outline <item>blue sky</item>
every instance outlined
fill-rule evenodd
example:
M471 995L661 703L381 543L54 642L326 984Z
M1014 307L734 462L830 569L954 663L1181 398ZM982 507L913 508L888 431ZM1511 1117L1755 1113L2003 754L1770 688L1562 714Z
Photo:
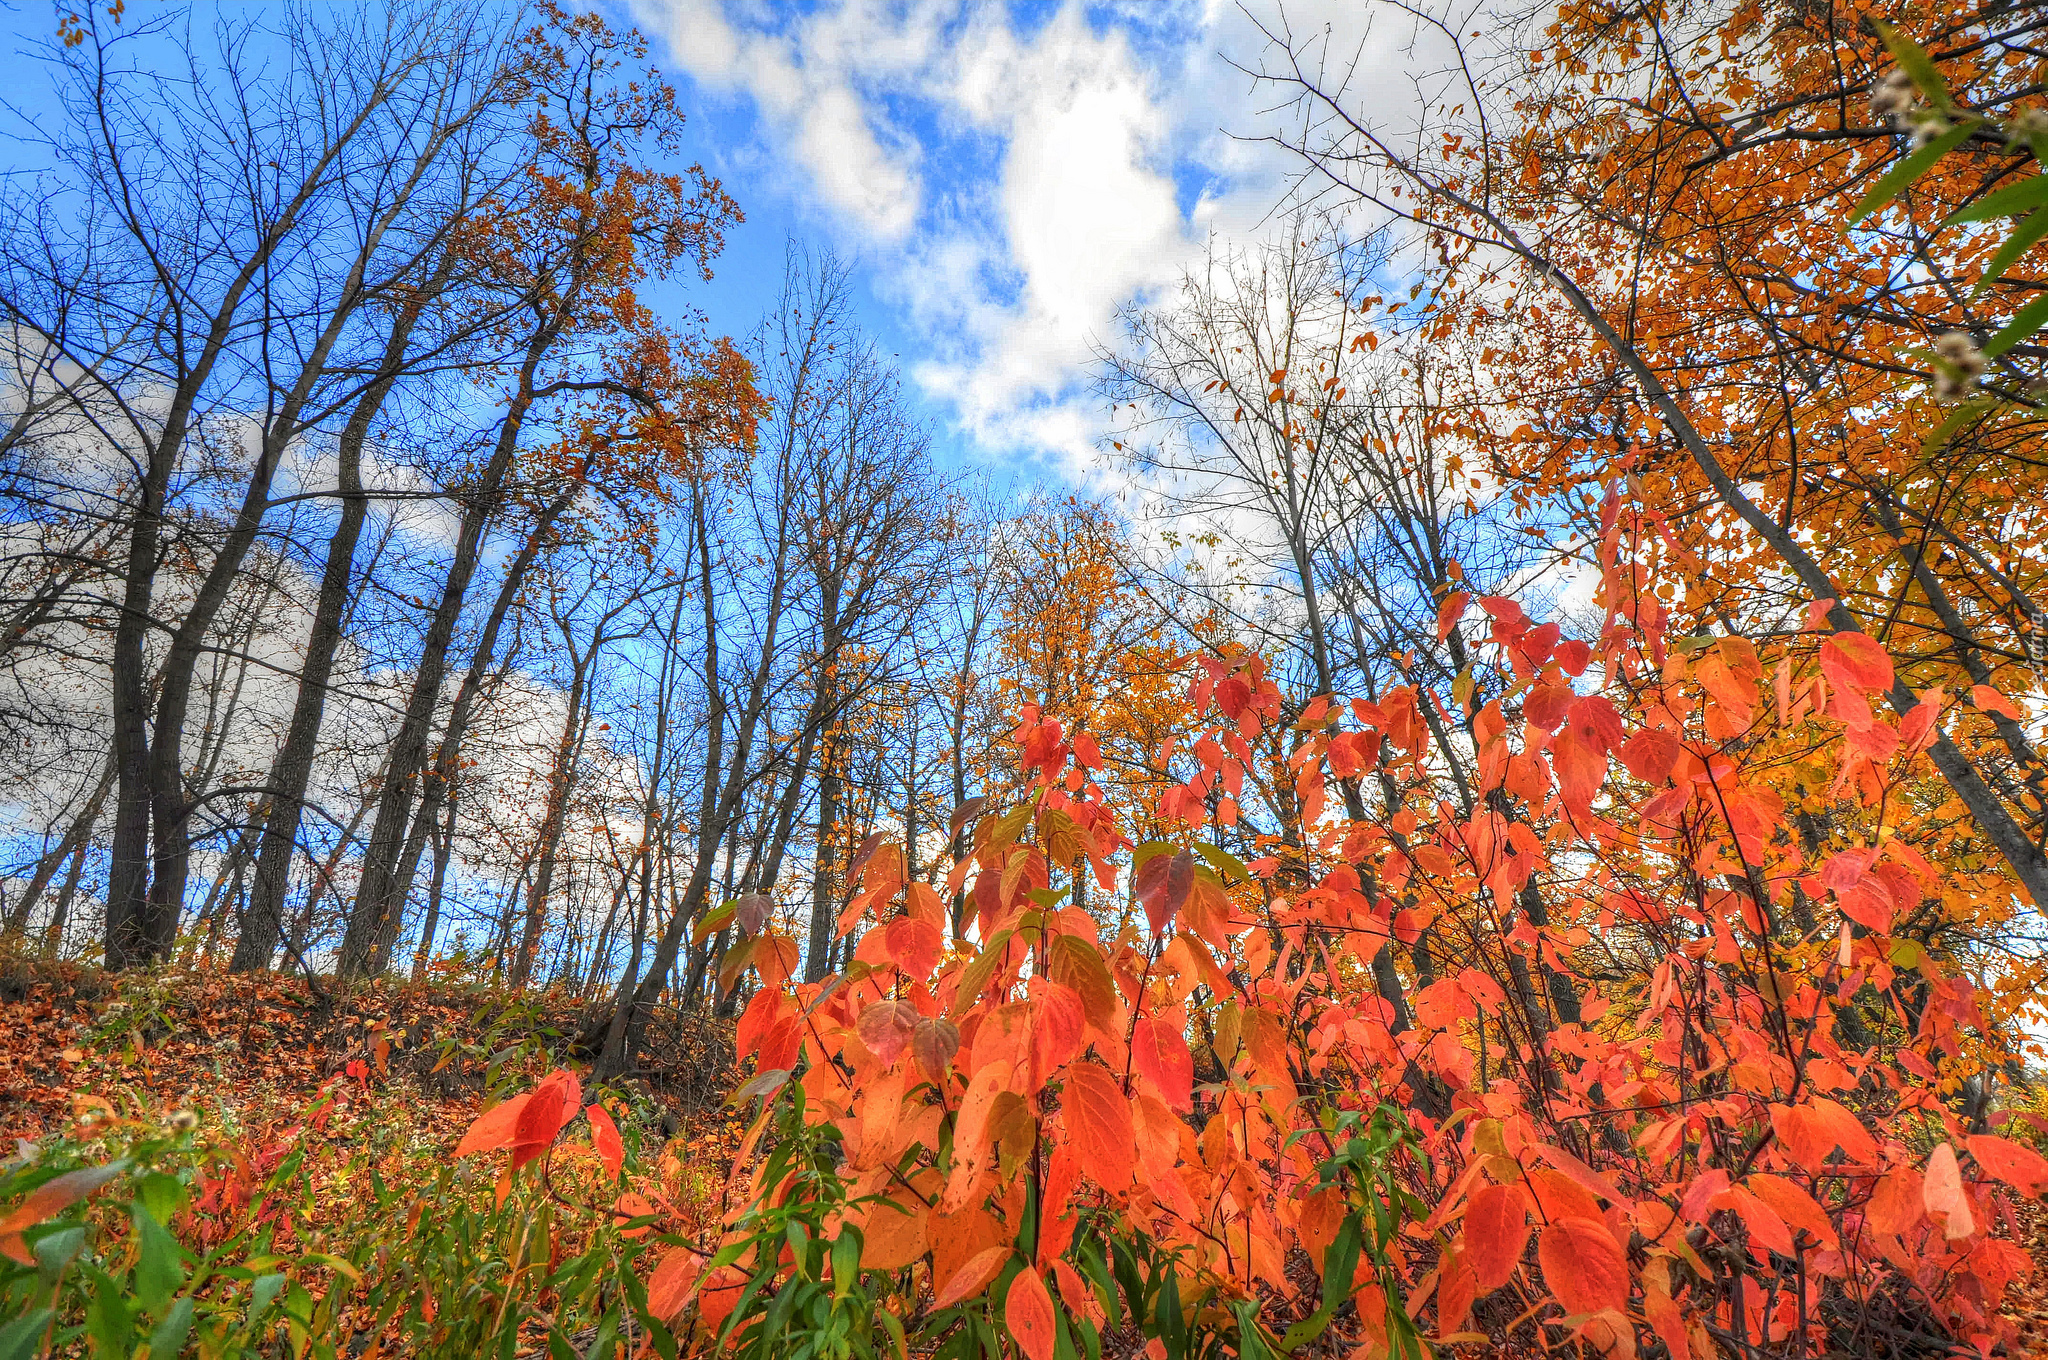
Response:
M1266 130L1263 95L1223 55L1256 65L1263 42L1247 12L1272 20L1276 0L1127 0L1123 3L994 3L987 0L598 0L649 35L656 63L677 85L692 125L688 153L721 178L748 218L730 237L714 283L690 291L718 330L743 335L775 297L786 239L831 249L854 263L863 323L897 356L948 466L1002 483L1097 484L1096 443L1107 422L1088 385L1090 344L1113 339L1116 308L1168 288L1212 234L1229 243L1257 237L1286 192L1291 164L1276 150L1240 139ZM0 0L9 56L49 37L57 18L48 0ZM1298 34L1334 24L1342 48L1357 39L1359 7L1336 0L1292 0L1286 12ZM9 90L16 111L38 121L50 112L45 80L33 75ZM1387 86L1406 86L1396 45L1376 34ZM129 0L131 21L162 14L161 0ZM18 170L32 154L18 144L5 160Z
M720 328L742 330L773 297L786 237L829 247L856 263L865 324L901 357L910 388L931 422L949 464L996 478L1089 485L1104 413L1088 389L1090 344L1113 338L1116 307L1168 288L1211 233L1233 240L1256 235L1286 191L1287 161L1239 137L1262 130L1260 96L1221 54L1254 63L1262 42L1247 16L1229 3L994 4L944 0L820 0L802 5L733 0L617 0L619 10L650 35L695 124L692 149L741 202L749 221L731 237L718 281L700 298ZM1322 20L1299 4L1288 7L1298 26Z

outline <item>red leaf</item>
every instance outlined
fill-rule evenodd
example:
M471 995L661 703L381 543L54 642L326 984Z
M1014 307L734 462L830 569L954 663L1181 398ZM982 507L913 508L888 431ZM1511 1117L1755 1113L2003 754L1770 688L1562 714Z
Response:
M1436 1291L1439 1334L1447 1334L1461 1329L1469 1316L1476 1293L1476 1281L1472 1270L1460 1253L1446 1253Z
M512 1164L515 1169L545 1153L565 1126L573 1119L580 1105L580 1081L571 1073L559 1070L543 1079L517 1117L512 1142Z
M1893 665L1882 644L1864 633L1837 633L1823 641L1821 648L1821 667L1823 674L1831 685L1869 690L1890 690L1893 680Z
M1183 850L1170 856L1163 853L1153 855L1136 873L1135 887L1154 934L1161 934L1185 905L1194 883L1192 852Z
M685 1305L701 1271L704 1259L685 1248L678 1247L666 1252L647 1283L648 1314L665 1322L674 1318Z
M1559 1219L1545 1228L1538 1244L1538 1257L1548 1286L1572 1316L1607 1310L1626 1310L1629 1288L1627 1260L1606 1225L1596 1220L1575 1217Z
M1439 641L1445 640L1456 625L1472 598L1467 590L1451 593L1440 605L1437 615L1437 637Z
M584 1111L592 1129L591 1139L593 1148L611 1176L615 1178L621 1174L625 1155L622 1141L612 1117L602 1106L593 1104Z
M1052 1360L1055 1347L1055 1328L1051 1300L1037 1272L1026 1268L1011 1281L1005 1306L1005 1324L1010 1334L1030 1360Z
M947 1019L921 1019L911 1032L910 1047L914 1058L927 1076L934 1081L938 1081L961 1046L961 1038L959 1028Z
M1007 1245L988 1247L972 1256L955 1272L935 1298L934 1309L944 1309L978 1293L998 1275L1012 1253L1012 1248Z
M520 1119L533 1094L529 1092L512 1097L494 1106L474 1120L456 1147L454 1155L459 1158L480 1152L495 1151L512 1145Z
M882 999L863 1008L856 1021L856 1030L863 1043L886 1065L892 1064L905 1048L921 1018L915 1008L908 1002Z
M735 918L747 936L759 936L773 911L773 901L763 894L751 892L741 895L736 901Z
M1137 1071L1151 1081L1174 1110L1185 1113L1192 1109L1193 1058L1182 1032L1174 1025L1160 1022L1149 1014L1137 1019L1132 1038L1133 1064Z
M2039 1195L2048 1184L2048 1160L2032 1150L1995 1135L1972 1135L1967 1140L1968 1149L1987 1174L2030 1196Z
M1115 1075L1093 1062L1078 1063L1067 1070L1062 1105L1066 1126L1090 1178L1105 1189L1119 1194L1128 1188L1135 1174L1135 1147L1131 1107Z
M1838 1237L1822 1206L1805 1191L1789 1180L1771 1174L1753 1174L1746 1180L1747 1188L1774 1211L1787 1225L1806 1231L1820 1244L1831 1249L1839 1246Z
M926 978L936 965L943 951L944 937L939 927L930 922L907 916L891 919L885 928L885 946L891 961L911 977Z
M1971 699L1974 706L1981 710L2001 715L2016 722L2021 720L2021 714L2014 704L2000 692L1988 685L1974 685L1971 691Z
M1576 697L1575 693L1568 684L1538 685L1524 698L1523 717L1526 722L1546 731L1554 731L1563 724Z
M1635 777L1654 786L1665 784L1682 751L1679 742L1671 733L1662 729L1643 729L1628 739L1619 750L1620 759Z
M1465 1216L1465 1252L1481 1292L1490 1292L1506 1283L1519 1263L1530 1236L1524 1200L1518 1191L1509 1186L1489 1185L1471 1193Z

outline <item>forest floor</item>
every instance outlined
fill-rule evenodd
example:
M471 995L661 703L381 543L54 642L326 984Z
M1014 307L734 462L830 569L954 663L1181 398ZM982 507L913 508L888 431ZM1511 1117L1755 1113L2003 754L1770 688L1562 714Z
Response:
M536 1076L561 1062L583 1009L578 1000L553 993L514 994L482 984L377 982L342 993L327 978L312 986L303 977L184 969L118 975L79 965L0 959L0 1139L32 1141L62 1131L82 1109L109 1105L126 1117L164 1116L184 1108L215 1116L267 1107L302 1108L336 1080L377 1087L413 1107L422 1137L445 1135L451 1144L478 1111L480 1096L496 1077L530 1070ZM641 1068L648 1096L666 1112L665 1133L718 1106L733 1084L731 1023L673 1014L658 1024L654 1052Z
M0 958L0 1145L61 1135L88 1109L138 1120L161 1120L188 1109L210 1124L260 1126L304 1110L337 1084L359 1093L404 1121L414 1142L451 1148L478 1113L485 1088L523 1077L529 1082L561 1063L583 1007L573 998L552 994L520 995L477 983L379 983L339 993L327 979L312 987L303 977L180 969L118 976L82 966ZM730 1022L670 1015L637 1077L673 1150L701 1165L729 1160L740 1130L722 1101L736 1082ZM2022 1203L2013 1234L2034 1259L2033 1279L2014 1285L2002 1311L2017 1324L2026 1355L2048 1355L2048 1210ZM1447 1352L1476 1358L1484 1349L1458 1345Z

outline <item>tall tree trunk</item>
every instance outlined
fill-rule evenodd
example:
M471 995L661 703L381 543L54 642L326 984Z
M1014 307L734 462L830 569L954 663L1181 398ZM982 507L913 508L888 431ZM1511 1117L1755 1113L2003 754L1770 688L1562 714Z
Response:
M417 981L425 976L432 957L443 897L446 875L452 853L452 838L457 812L455 800L450 799L441 826L435 838L434 861L426 911L412 961L411 977Z
M580 658L573 675L565 718L550 771L547 799L537 841L537 855L534 885L528 896L524 929L510 977L511 985L522 988L530 978L546 920L546 914L558 852L586 725L583 709L587 678L586 658Z
M836 875L840 783L837 755L828 736L820 763L810 925L805 972L806 982L819 982L831 972L831 951L836 935Z
M384 375L357 400L337 444L338 518L330 539L289 726L268 781L269 802L249 911L245 915L230 971L251 971L269 967L282 932L283 906L334 663L342 639L356 550L369 506L361 482L361 458L373 423L396 382L396 372L429 295L439 292L454 264L455 252L446 253L428 287L410 299L394 320L383 358Z
M40 861L30 882L8 916L4 928L4 939L15 940L25 934L33 910L51 880L67 860L74 859L88 842L114 782L116 767L111 749L97 783L83 808L58 846Z
M693 498L694 533L698 550L698 583L705 628L704 672L710 697L704 791L700 800L698 839L690 880L657 943L644 977L630 969L622 978L595 1067L599 1080L622 1073L642 1039L648 1015L678 958L689 921L703 904L713 872L716 850L745 797L755 736L766 713L787 588L787 541L777 543L759 650L729 755L725 754L726 701L721 687L715 585L705 499L709 489L699 485Z
M535 400L535 375L559 328L560 321L537 330L531 337L492 454L475 483L466 489L464 511L444 587L427 630L407 706L392 744L390 761L365 854L362 882L344 934L337 970L344 979L383 971L400 926L410 875L400 884L400 858L405 849L418 784L426 766L430 734L447 668L447 658L471 580L479 563L486 528L494 515L528 414ZM509 607L509 593L501 591L501 600Z
M89 840L80 843L73 855L70 868L53 909L51 920L45 934L44 955L49 958L57 959L61 958L69 910L79 885L90 845Z

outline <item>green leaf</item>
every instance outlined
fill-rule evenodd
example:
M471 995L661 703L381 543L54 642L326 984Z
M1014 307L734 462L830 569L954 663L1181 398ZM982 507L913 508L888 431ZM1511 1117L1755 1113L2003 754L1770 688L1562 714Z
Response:
M1922 444L1922 458L1930 458L1939 452L1959 429L1998 405L1996 399L1988 396L1981 396L1956 406Z
M877 1316L893 1342L899 1355L909 1354L909 1344L902 1323L888 1307L877 1309Z
M134 1296L147 1313L154 1314L172 1297L185 1277L182 1248L171 1234L140 1204L134 1206L133 1217L138 1256L134 1277Z
M1320 1335L1326 1330L1337 1311L1349 1297L1361 1244L1362 1230L1359 1214L1347 1213L1339 1232L1324 1256L1322 1302L1313 1313L1294 1324L1283 1337L1282 1346L1285 1351L1292 1353Z
M1942 135L1903 158L1872 187L1851 212L1848 223L1853 226L1883 207L1936 164L1941 158L1960 145L1982 124L1980 119L1971 118L1961 122Z
M1237 856L1219 847L1197 841L1193 848L1216 869L1218 873L1243 881L1252 878L1249 869Z
M85 1327L99 1355L125 1358L131 1354L134 1344L135 1310L129 1300L129 1292L122 1282L97 1271L92 1271L97 1278L85 1310Z
M188 1198L186 1186L175 1177L161 1172L150 1172L134 1179L134 1198L160 1223L169 1223L184 1206Z
M1878 34L1899 66L1906 71L1922 94L1935 106L1945 111L1953 105L1945 84L1930 58L1922 48L1882 21L1874 21Z
M178 1299L164 1320L152 1332L149 1343L149 1360L174 1360L183 1347L192 1325L194 1313L194 1300L189 1294Z
M704 915L692 930L692 943L700 945L718 931L728 925L736 914L737 906L736 902L728 902Z
M1176 853L1179 847L1170 842L1160 841L1151 841L1136 846L1132 852L1132 867L1134 871L1159 854L1169 854Z
M1972 297L1979 295L2030 248L2048 232L2048 209L2041 209L2034 212L2019 225L1988 263L1972 290Z
M284 1273L270 1273L257 1278L252 1285L252 1293L248 1315L252 1320L269 1308L287 1284L288 1278Z
M361 1273L352 1263L341 1257L329 1253L313 1252L306 1255L303 1259L304 1263L321 1265L349 1279L352 1284L361 1284Z
M43 1336L54 1319L53 1309L43 1308L28 1313L0 1327L0 1360L33 1360L41 1352Z
M84 1225L73 1225L47 1233L36 1240L33 1249L41 1285L46 1288L54 1287L64 1268L78 1256L84 1242L85 1230Z
M1984 345L1982 351L1987 358L1995 358L2030 338L2048 323L2048 295L2044 295L2023 307L2010 322Z
M963 971L956 996L955 1013L962 1013L971 1006L988 983L1011 938L1012 932L1006 928L996 932L981 952Z
M833 1241L830 1254L833 1296L842 1299L850 1292L859 1277L859 1261L863 1244L861 1234L857 1228L847 1225Z
M1943 227L1987 220L1991 218L2018 214L2048 204L2048 175L2036 174L1995 192L1971 206L1960 210L1944 220Z

